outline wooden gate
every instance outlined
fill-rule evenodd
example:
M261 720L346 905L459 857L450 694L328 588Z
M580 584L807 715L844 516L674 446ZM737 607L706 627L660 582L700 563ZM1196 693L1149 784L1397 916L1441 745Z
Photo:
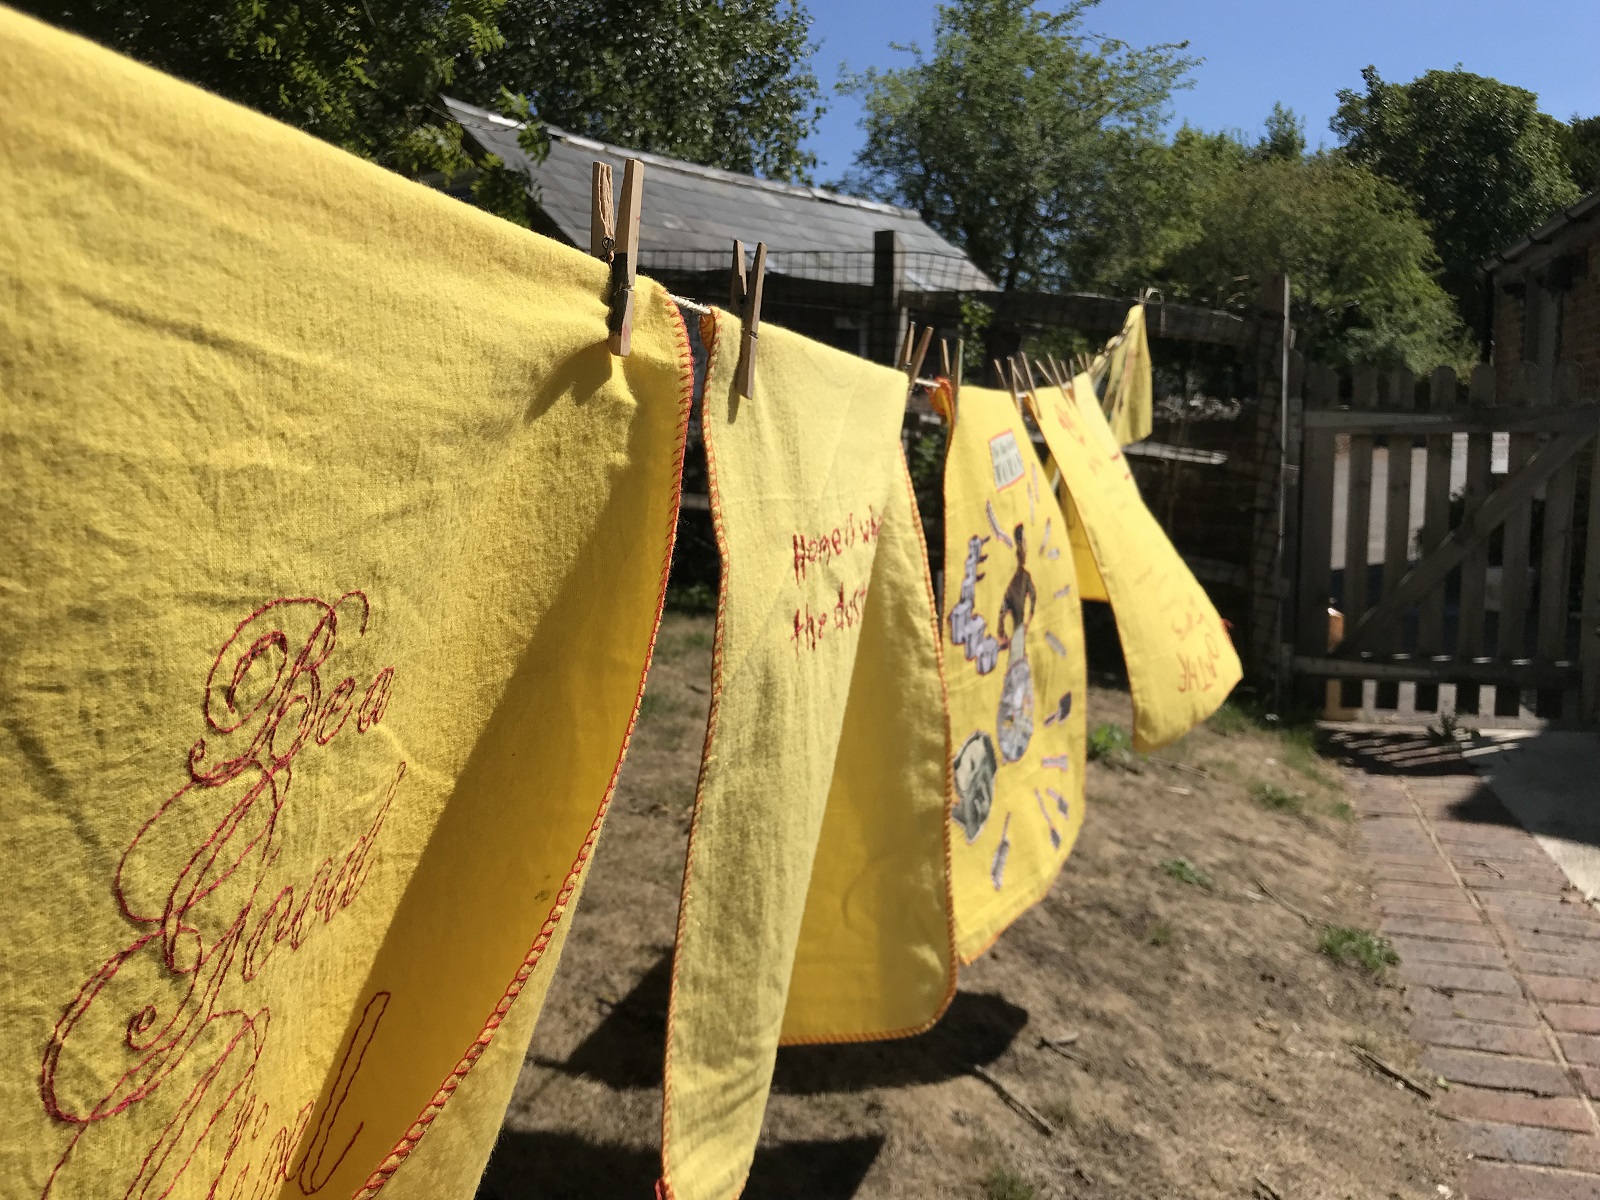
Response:
M1438 712L1577 723L1600 718L1600 490L1594 469L1600 405L1576 401L1569 376L1521 377L1510 396L1496 397L1493 369L1479 366L1463 388L1449 368L1440 368L1419 390L1409 371L1356 370L1346 384L1331 368L1310 366L1305 370L1293 663L1297 680L1339 680L1337 706L1366 719ZM1343 637L1330 647L1330 620L1343 627Z

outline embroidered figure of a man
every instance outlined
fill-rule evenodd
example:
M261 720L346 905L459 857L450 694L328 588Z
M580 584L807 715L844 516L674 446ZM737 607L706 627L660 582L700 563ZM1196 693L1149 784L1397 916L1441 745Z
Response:
M1007 632L1007 616L1011 617L1011 632L1030 622L1036 605L1037 592L1030 573L1026 569L1025 527L1020 523L1015 527L1014 546L1017 557L1017 568L1006 589L997 618L996 633L1002 645L1009 645L1009 636Z

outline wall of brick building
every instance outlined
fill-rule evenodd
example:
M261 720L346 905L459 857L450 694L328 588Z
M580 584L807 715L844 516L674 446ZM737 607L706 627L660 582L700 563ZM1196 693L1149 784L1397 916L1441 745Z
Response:
M1590 219L1560 238L1559 253L1585 257L1587 266L1562 293L1560 339L1556 362L1571 367L1579 398L1600 402L1600 219ZM1521 281L1520 264L1510 264L1497 272L1493 355L1498 396L1506 398L1524 364L1524 316L1529 290L1518 295L1506 292L1505 282ZM1531 273L1537 276L1543 268L1535 266Z

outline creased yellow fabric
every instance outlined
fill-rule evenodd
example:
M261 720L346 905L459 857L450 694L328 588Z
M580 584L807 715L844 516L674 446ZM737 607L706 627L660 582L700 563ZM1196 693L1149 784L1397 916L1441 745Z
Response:
M953 990L955 965L946 898L946 737L933 601L921 535L898 437L904 405L905 377L773 327L761 331L753 399L732 394L740 331L737 320L717 312L703 405L708 472L723 574L715 654L713 708L689 848L675 957L664 1085L663 1192L680 1200L710 1200L738 1195L752 1161L779 1042L879 1038L913 1033L935 1020Z
M605 267L254 114L10 12L0 11L0 584L0 866L4 879L0 1174L6 1196L332 1197L469 1195L500 1121L527 1040L637 706L671 548L690 369L681 322L660 289L643 283L630 358L606 351ZM489 1043L458 1101L451 1091Z
M1216 709L1241 677L1240 664L1224 625L1206 594L1143 503L1121 451L1096 400L1089 375L1080 374L1067 392L1054 388L1040 390L1032 398L1038 423L1079 514L1115 613L1135 711L1134 743L1139 750L1151 750L1174 741Z
M1135 304L1128 312L1123 329L1108 351L1105 409L1112 432L1120 447L1148 438L1153 429L1152 392L1152 374L1143 304Z
M1083 820L1086 676L1080 602L1064 517L1011 394L969 386L962 389L949 436L944 478L945 534L943 633L953 760L951 883L958 949L964 962L976 957L1019 915L1046 894L1075 842Z

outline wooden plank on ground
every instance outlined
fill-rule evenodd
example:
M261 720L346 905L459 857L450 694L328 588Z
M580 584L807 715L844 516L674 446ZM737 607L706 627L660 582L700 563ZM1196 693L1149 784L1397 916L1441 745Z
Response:
M1539 662L1552 662L1565 657L1572 538L1578 462L1575 458L1555 473L1547 487L1543 521L1541 559L1539 574L1539 603L1535 656Z
M1419 541L1423 557L1443 542L1449 531L1450 483L1454 441L1454 433L1437 433L1428 436L1424 486L1424 519ZM1446 586L1442 585L1424 596L1420 606L1418 653L1424 655L1436 655L1444 652L1444 619ZM1440 366L1430 378L1430 413L1447 414L1455 407L1456 377L1452 367Z

